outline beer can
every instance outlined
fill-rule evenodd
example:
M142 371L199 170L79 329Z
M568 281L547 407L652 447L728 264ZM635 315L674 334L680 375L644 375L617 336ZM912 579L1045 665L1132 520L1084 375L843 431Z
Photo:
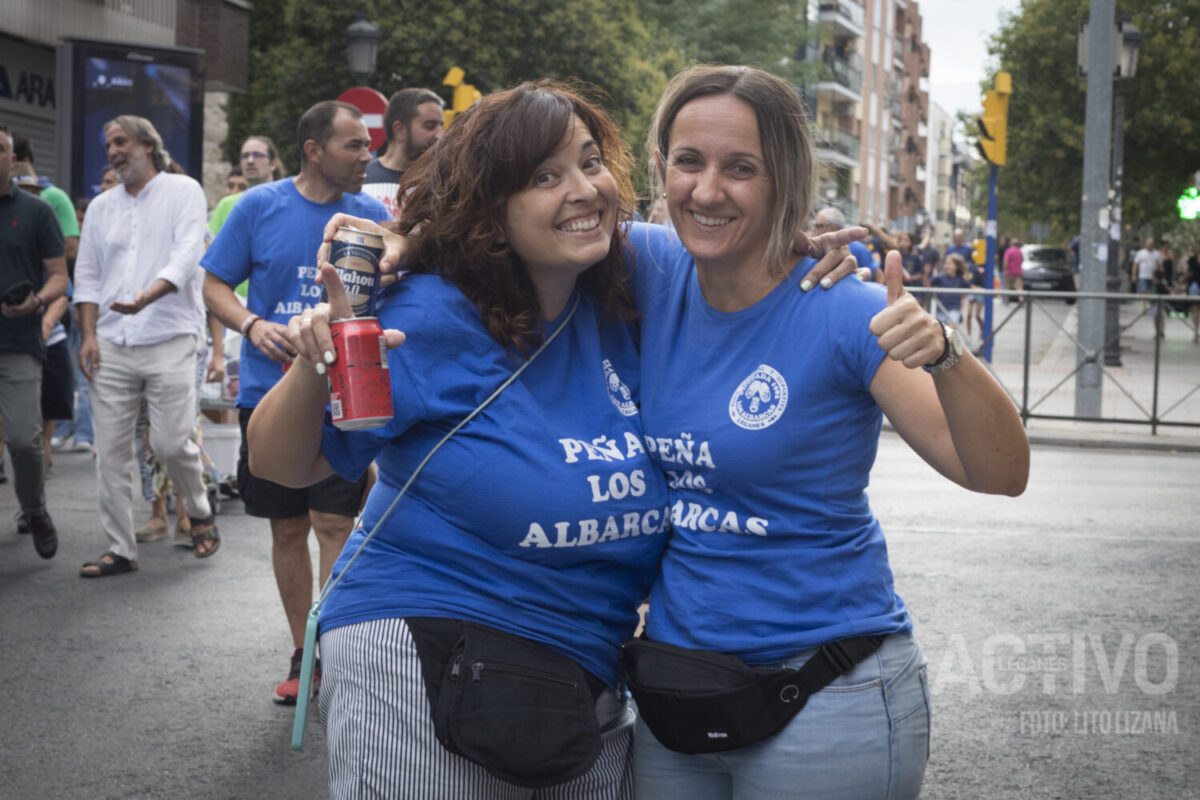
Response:
M330 322L330 327L336 354L335 362L327 368L330 390L329 402L333 424L341 430L355 430L383 426L394 417L385 337L377 318L367 317Z
M347 226L338 227L331 245L329 261L337 271L345 287L352 310L357 317L375 316L380 286L379 262L385 249L382 236ZM323 287L320 302L327 302L327 292Z

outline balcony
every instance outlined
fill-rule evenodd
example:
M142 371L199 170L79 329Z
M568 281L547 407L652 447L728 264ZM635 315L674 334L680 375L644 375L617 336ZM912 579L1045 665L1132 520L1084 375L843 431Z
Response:
M905 68L905 40L901 37L893 37L892 49L893 67L903 72Z
M856 38L864 36L864 23L865 13L862 5L854 0L820 0L818 21L832 25L835 38Z
M862 59L858 54L853 54L849 57L839 55L834 48L826 47L821 52L821 61L832 75L833 80L822 80L816 84L817 91L829 94L836 100L860 101L863 76L861 65Z
M835 129L817 129L813 131L814 143L817 150L817 157L822 161L836 164L853 169L859 167L860 138L848 132Z
M898 160L892 159L888 163L889 181L890 185L897 188L901 182L901 172Z

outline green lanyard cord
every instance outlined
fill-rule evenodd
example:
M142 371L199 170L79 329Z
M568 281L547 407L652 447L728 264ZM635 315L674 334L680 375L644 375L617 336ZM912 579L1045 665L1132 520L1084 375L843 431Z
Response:
M577 293L573 304L560 324L529 358L522 364L488 397L449 431L435 444L416 467L396 496L360 544L341 572L326 583L307 615L292 740L292 749L301 751L312 685L317 632L321 607L333 589L342 579L370 541L387 520L398 503L435 453L453 436L487 407L522 374L525 369L557 338L572 318L578 306L581 295ZM362 523L361 513L353 529L358 529Z

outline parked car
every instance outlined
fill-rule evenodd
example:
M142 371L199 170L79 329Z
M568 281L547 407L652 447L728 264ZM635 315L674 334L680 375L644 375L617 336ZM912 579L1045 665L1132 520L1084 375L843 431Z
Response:
M1033 244L1022 246L1024 288L1028 290L1055 291L1074 293L1077 289L1068 252L1062 248ZM1076 299L1072 297L1065 300L1068 304L1074 303Z

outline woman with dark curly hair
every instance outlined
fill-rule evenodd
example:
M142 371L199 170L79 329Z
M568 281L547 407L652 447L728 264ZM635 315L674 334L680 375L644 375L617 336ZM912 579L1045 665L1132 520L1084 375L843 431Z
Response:
M618 645L637 625L636 609L654 579L668 524L666 485L644 451L637 406L638 373L620 225L634 208L627 149L606 114L561 83L538 82L488 96L457 118L441 142L409 168L404 179L404 233L423 225L408 277L385 289L377 312L391 345L408 341L388 354L395 418L382 428L347 433L324 423L330 321L351 315L335 271L322 267L331 300L291 320L291 341L300 354L294 367L260 404L248 428L253 473L292 486L306 485L333 473L356 477L377 459L380 478L333 574L346 576L329 594L320 617L321 715L329 740L331 797L529 797L540 784L539 797L615 798L628 794L633 709L616 687ZM447 666L482 628L543 646L578 670L598 751L552 773L524 777L510 764L453 754L430 717ZM434 443L481 404L523 363L527 369L437 452L349 571L346 564ZM530 751L552 726L515 719L488 746ZM549 742L552 754L571 749Z

